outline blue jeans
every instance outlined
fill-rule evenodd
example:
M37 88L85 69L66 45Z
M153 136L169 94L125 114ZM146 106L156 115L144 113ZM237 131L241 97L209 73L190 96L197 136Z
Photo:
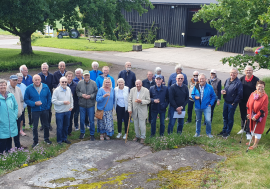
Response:
M90 135L94 135L95 131L94 118L95 110L95 106L91 106L93 107L87 108L80 107L80 129L81 133L85 134L85 118L87 114L89 119L90 125Z
M175 110L173 107L170 107L169 111L170 119L168 127L168 134L169 134L173 133L173 129L176 121L176 119L178 119L177 133L182 133L184 122L184 118L174 118L173 117ZM185 107L181 110L184 111L185 111Z
M211 108L209 105L207 108L203 109L199 109L195 108L196 116L197 117L196 122L196 132L199 136L200 135L201 127L202 113L204 113L205 120L206 126L206 133L207 135L211 134Z
M225 132L229 134L230 134L231 131L233 127L234 121L234 117L235 111L237 107L238 104L234 104L234 105L226 103L227 102L224 102L223 111L223 119L224 125L223 130L224 134Z
M68 128L69 128L70 120L71 111L67 111L69 112L57 113L56 114L57 133L57 142L60 143L67 140Z
M21 120L21 116L22 117L21 115L17 120L18 135L13 138L15 146L15 147L20 148L21 147L20 140L20 126L22 118Z
M194 101L189 100L188 105L188 117L187 121L190 122L192 121L192 114L194 103Z
M160 119L160 136L163 136L164 134L165 126L164 122L165 118L165 114L166 112L161 113L155 112L151 112L151 136L154 136L156 132L156 124L157 116L159 113Z

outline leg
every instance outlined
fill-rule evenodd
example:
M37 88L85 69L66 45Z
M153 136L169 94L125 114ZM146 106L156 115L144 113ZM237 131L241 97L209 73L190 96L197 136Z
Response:
M239 102L239 106L241 118L241 129L244 129L245 119L246 121L247 112L246 103L248 103L244 101L240 103Z
M160 136L163 136L164 135L165 125L164 120L165 122L165 112L159 114L160 118Z
M229 104L229 108L228 119L228 128L227 133L231 134L230 133L233 127L234 121L234 116L237 105L238 104L233 105Z
M127 129L129 120L129 115L128 111L125 111L124 119L125 129L125 135L127 133Z
M149 115L148 120L150 124L151 122L152 117L151 114L152 114L151 109L151 102L149 105Z
M23 127L25 127L25 108L24 111L23 110L22 115Z
M20 128L21 118L18 118L17 120L17 124L18 132L17 136L14 137L14 143L16 148L20 148L21 147L20 140Z
M79 127L78 120L79 115L80 111L80 109L78 105L77 105L75 106L74 107L75 111L74 116L74 124L75 128L78 128Z
M224 101L223 112L223 123L224 121L223 133L226 133L228 129L228 115L229 113L228 108L229 108L227 103L225 102Z
M65 114L61 113L57 113L55 114L56 118L57 132L57 143L62 143L62 137L63 125L63 121L64 117L63 115Z
M12 138L10 137L11 138L7 138L6 141L6 152L8 152L12 147Z
M51 126L51 122L52 114L52 103L49 110L49 121L48 119L49 126Z
M72 124L75 111L74 107L70 113L69 125L68 129L68 133L66 134L70 135L72 132Z
M194 101L189 100L188 105L188 117L187 122L191 122L192 120L192 113L194 102Z
M212 124L213 115L214 111L217 101L215 101L213 105L212 107L211 105L211 122Z
M183 129L184 122L184 118L178 118L178 122L177 131L178 134L181 134Z
M71 111L66 112L62 113L64 114L63 118L64 116L63 125L63 130L62 137L62 141L66 141L67 139L68 132L70 121Z
M0 139L0 154L3 154L4 150L5 152L7 148L7 139Z
M41 112L41 116L40 118L42 121L44 125L43 124L44 132L44 141L50 140L49 139L49 110L45 110Z
M176 119L174 118L173 117L174 113L174 109L172 108L170 108L169 111L170 118L168 126L168 134L169 134L173 133L173 129L175 124Z
M90 124L90 135L94 135L95 131L94 117L95 111L95 106L91 106L93 107L88 108L88 116Z
M133 116L134 126L134 127L137 139L138 138L140 138L139 124L139 120L137 116L136 118L134 117Z
M41 112L32 112L33 124L33 137L34 143L38 143L38 133L37 129L38 127L39 119Z
M27 106L28 111L29 125L32 125L33 124L31 111L31 107L29 106Z
M202 111L204 111L204 115L206 124L206 134L209 135L211 134L211 115L212 111L211 113L211 107L208 106L207 108Z
M79 106L80 112L80 132L84 134L85 132L85 119L86 115L85 117L86 112L86 108L80 107Z
M117 121L118 129L118 133L121 133L122 131L122 119L124 115L125 108L121 107L117 105L116 107ZM124 108L124 112L123 110Z
M201 130L201 125L202 113L202 109L199 109L195 108L196 116L196 133L199 137Z
M151 122L151 137L155 135L156 131L156 122L158 113L156 112L152 112L151 117L152 115Z
M141 137L139 138L144 139L146 138L146 127L145 120L143 120L139 119L139 126L141 133Z

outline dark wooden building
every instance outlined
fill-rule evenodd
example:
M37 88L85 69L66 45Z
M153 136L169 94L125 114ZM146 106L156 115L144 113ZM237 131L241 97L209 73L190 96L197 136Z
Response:
M122 13L133 29L134 35L135 35L139 32L145 33L146 29L152 28L151 27L154 22L154 26L160 28L158 29L157 38L160 39L164 39L171 44L178 45L183 45L193 47L195 46L200 47L201 37L217 35L217 31L213 28L211 28L209 23L205 23L201 22L193 23L191 20L194 13L200 9L201 5L213 3L217 3L217 0L150 0L155 7L154 9L148 8L148 12L141 16L135 11L128 12L124 11ZM217 50L229 52L242 53L244 47L248 46L252 47L260 45L253 38L252 40L250 36L242 35L234 39L233 39Z

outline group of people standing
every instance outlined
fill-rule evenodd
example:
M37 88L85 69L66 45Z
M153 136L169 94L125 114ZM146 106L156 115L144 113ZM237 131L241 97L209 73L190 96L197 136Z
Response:
M0 79L0 110L3 114L0 119L0 153L10 150L13 136L16 148L22 147L19 137L25 135L23 131L25 124L24 117L26 106L28 111L29 125L33 130L33 148L38 144L38 124L40 119L42 125L40 131L44 130L44 141L48 144L52 143L49 139L49 130L52 130L51 123L52 113L51 108L54 103L57 131L57 144L70 143L66 137L72 133L72 126L74 121L75 130L79 130L78 118L80 114L80 140L85 137L85 128L89 126L90 134L90 140L94 142L95 126L94 119L96 109L103 112L102 118L97 119L97 131L100 135L100 140L109 140L114 133L113 108L116 110L118 131L117 138L122 138L122 122L124 122L125 129L123 139L126 139L128 124L132 117L136 135L133 141L139 141L143 144L146 137L146 122L151 123L151 138L156 135L156 121L160 118L160 136L164 136L165 128L165 115L168 106L168 134L172 133L176 121L178 121L176 133L181 134L183 130L186 104L188 107L188 117L186 123L190 123L192 119L192 111L195 103L196 123L196 131L194 137L200 137L202 116L204 112L204 123L206 127L206 133L209 138L214 137L211 133L213 114L216 105L220 105L221 95L224 97L223 116L224 128L219 134L226 138L230 135L234 122L234 113L239 103L241 115L241 123L242 127L238 134L246 131L248 140L254 135L252 149L256 147L263 132L268 111L268 96L264 91L265 83L253 75L253 69L250 65L245 68L246 75L238 79L238 69L232 68L230 72L230 77L225 82L223 91L221 87L221 81L217 76L216 70L211 70L209 80L205 74L194 71L192 79L188 82L186 74L182 73L183 68L180 64L175 66L175 72L169 78L167 87L164 78L161 74L161 68L157 67L154 74L148 71L146 80L137 80L130 62L125 62L125 69L120 71L116 83L113 77L109 75L110 67L104 66L100 72L98 62L92 62L92 71L76 69L74 73L66 70L65 62L61 61L58 66L59 70L53 74L49 73L49 66L46 62L41 65L41 72L32 76L28 75L28 70L26 66L22 65L18 74L10 76L9 86L5 80ZM256 129L254 132L255 123Z

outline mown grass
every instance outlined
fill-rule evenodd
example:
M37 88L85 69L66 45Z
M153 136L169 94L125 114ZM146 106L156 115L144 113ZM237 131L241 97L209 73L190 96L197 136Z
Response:
M107 40L106 39L102 42L98 41L96 43L93 41L88 42L87 38L82 37L82 38L77 39L65 38L59 39L55 37L53 38L40 38L31 43L34 46L50 47L64 49L78 50L85 51L114 51L125 52L132 51L132 46L137 43L117 41ZM142 49L146 49L154 47L154 44L142 44Z
M0 35L12 35L10 32L2 30L1 28L0 30Z
M66 55L55 53L36 51L34 51L34 54L30 55L23 55L25 56L20 55L20 50L14 49L1 49L0 47L0 70L3 71L15 69L17 70L20 66L21 65L25 64L28 68L39 67L43 62L47 62L50 65L56 65L61 61L66 61L64 62L69 63L82 62L83 66L89 69L91 68L91 65L94 60L78 57ZM107 65L107 63L100 61L99 60L100 67Z

